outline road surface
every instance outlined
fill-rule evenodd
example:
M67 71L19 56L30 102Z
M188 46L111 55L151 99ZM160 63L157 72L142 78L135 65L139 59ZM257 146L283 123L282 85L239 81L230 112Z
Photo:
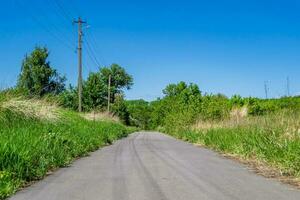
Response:
M259 176L247 170L245 166L239 164L234 161L223 158L219 156L215 153L206 149L200 148L194 146L159 133L135 133L111 146L106 147L91 154L91 156L76 161L72 166L59 170L52 175L26 189L17 193L11 200L131 200L284 200L300 200L300 192L292 187L282 184L276 181Z

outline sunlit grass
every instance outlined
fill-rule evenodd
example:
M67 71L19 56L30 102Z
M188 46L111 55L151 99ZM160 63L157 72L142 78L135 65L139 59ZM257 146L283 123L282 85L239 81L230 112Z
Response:
M252 159L266 163L271 167L278 169L282 175L291 176L300 178L300 115L296 112L285 110L280 112L263 116L253 117L247 117L237 120L230 120L203 122L203 125L200 121L189 130L185 131L180 131L175 134L178 138L194 143L205 145L221 152L239 156L246 159Z

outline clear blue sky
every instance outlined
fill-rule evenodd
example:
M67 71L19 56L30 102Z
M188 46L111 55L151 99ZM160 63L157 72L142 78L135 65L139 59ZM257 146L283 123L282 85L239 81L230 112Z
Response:
M268 81L270 96L275 97L286 94L286 79L289 75L291 94L300 94L300 1L287 0L283 1L270 0L232 1L228 0L194 1L160 1L156 0L150 1L48 0L26 0L9 0L1 2L0 15L1 19L0 38L0 84L2 88L14 85L25 53L31 51L35 45L46 45L51 51L50 61L59 72L66 75L69 83L76 83L77 74L76 35L76 27L67 19L80 16L89 22L89 27L83 31L87 32L85 39L90 39L90 43L100 64L105 65L115 62L125 67L129 73L133 75L135 84L131 91L126 92L127 98L132 99L138 98L153 99L161 95L161 90L169 83L182 81L198 83L202 91L209 93L222 93L229 96L237 93L243 96L253 96L264 97L264 81ZM89 71L94 71L98 68L84 50L84 72L85 78Z

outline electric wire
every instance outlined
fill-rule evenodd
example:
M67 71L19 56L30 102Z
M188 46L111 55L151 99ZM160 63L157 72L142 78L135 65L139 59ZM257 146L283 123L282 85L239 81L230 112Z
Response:
M64 45L66 48L74 50L74 47L63 39L53 32L50 27L44 24L35 16L29 11L28 10L25 5L21 3L17 0L14 0L15 4L21 8L22 9L24 9L28 11L28 13L26 13L34 22L44 30L51 36L55 39L60 42L60 44Z
M86 45L88 50L91 54L91 55L97 64L99 68L101 65L98 59L97 58L96 54L93 50L90 44L88 39L84 40L86 41Z
M54 4L58 7L60 11L67 21L72 21L72 19L73 21L72 16L68 10L66 9L65 8L62 3L58 0L53 0Z
M100 67L100 65L95 58L92 53L89 46L87 44L89 43L85 42L83 44L84 48L85 46L86 51L85 51L88 56L93 63L98 67Z
M106 62L102 56L100 60L99 57L99 46L98 46L95 38L92 31L87 31L86 37L89 42L90 45L92 50L93 51L96 58L98 58L97 60L101 62L97 62L102 64L102 66L106 66ZM98 56L98 57L96 56L97 54Z

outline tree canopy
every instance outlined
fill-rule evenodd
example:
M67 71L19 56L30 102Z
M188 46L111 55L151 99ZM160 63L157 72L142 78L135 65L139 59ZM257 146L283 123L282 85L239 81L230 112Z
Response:
M91 72L83 83L83 104L84 110L101 109L106 108L108 101L108 86L109 76L111 76L111 97L110 101L113 105L116 101L116 97L119 95L123 95L125 89L130 89L133 84L133 80L132 76L127 73L126 70L117 64L112 64L111 66L107 67L100 68L98 72ZM62 96L63 104L68 107L72 104L77 101L77 88L71 88L65 92ZM78 108L73 106L72 106L72 108Z
M66 79L64 76L60 76L57 71L50 66L50 62L47 60L49 56L49 52L47 48L43 47L36 47L30 55L26 55L22 63L21 73L20 73L17 84L17 88L26 94L33 95L42 96L49 93L58 94L62 92L65 88L65 83Z
M123 68L117 64L113 64L109 67L105 67L101 68L99 72L101 80L106 86L109 80L109 76L111 76L111 94L112 102L114 102L115 96L116 94L120 94L124 92L122 91L125 89L130 90L133 84L133 80L132 76L127 73L124 68Z

